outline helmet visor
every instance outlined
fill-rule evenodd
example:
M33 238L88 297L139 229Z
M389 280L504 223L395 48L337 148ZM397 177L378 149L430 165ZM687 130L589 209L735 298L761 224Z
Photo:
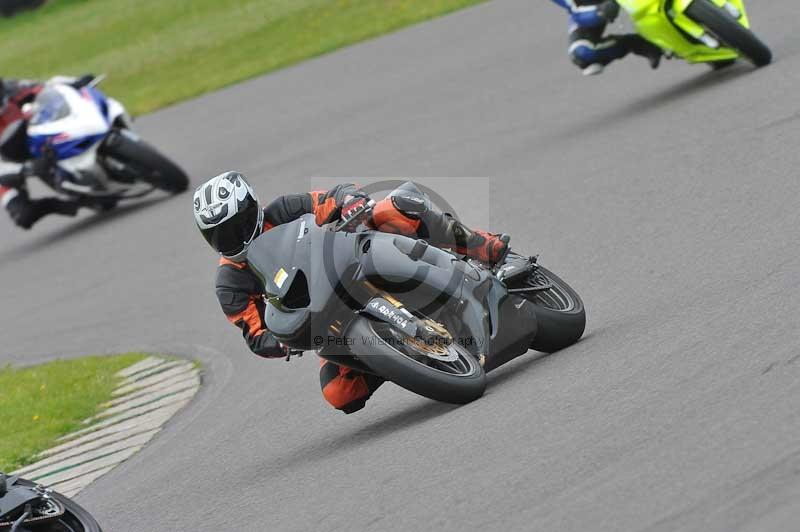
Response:
M224 256L234 256L241 253L250 242L255 234L258 222L259 207L257 202L250 201L247 207L228 220L214 227L201 230L201 232L208 243L216 250Z

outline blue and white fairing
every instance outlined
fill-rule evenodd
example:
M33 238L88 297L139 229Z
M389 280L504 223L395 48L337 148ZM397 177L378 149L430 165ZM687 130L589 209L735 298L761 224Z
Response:
M28 126L28 149L35 158L41 156L46 146L53 150L58 161L58 170L74 177L83 176L85 179L65 180L62 187L80 193L94 193L119 188L116 184L109 182L103 169L97 162L97 149L119 117L127 124L128 118L122 105L112 98L108 98L91 85L77 90L69 84L50 81L36 98L32 106L32 114ZM94 184L80 183L90 176Z
M79 91L67 85L48 86L37 96L34 106L34 113L29 123L28 130L30 151L36 157L40 156L45 146L50 145L59 160L68 159L81 154L103 138L111 130L107 112L108 108L105 97L95 89L84 88Z

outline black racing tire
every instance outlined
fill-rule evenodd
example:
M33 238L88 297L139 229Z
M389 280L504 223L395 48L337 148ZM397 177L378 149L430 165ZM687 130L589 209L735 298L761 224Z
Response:
M575 290L554 273L539 265L536 275L543 277L552 285L551 289L539 292L525 293L518 293L534 304L538 329L530 348L545 353L551 353L565 348L577 342L585 332L586 318L585 307L580 297Z
M750 30L741 25L730 13L707 0L694 0L688 7L685 12L687 16L708 29L712 33L724 44L738 51L758 67L768 65L772 60L772 54L769 48Z
M365 350L358 358L375 373L416 394L438 401L455 404L465 404L475 400L482 396L486 387L486 375L483 368L475 357L455 342L446 349L458 351L459 361L466 369L464 374L449 373L418 361L405 354L397 347L401 343L381 341L391 326L382 322L359 318L351 324L346 337L353 339L353 347ZM409 343L402 343L403 349L413 350ZM370 340L365 343L362 339Z
M189 182L188 177L182 169L152 146L132 132L126 129L119 129L112 132L102 148L102 154L107 157L112 157L125 163L135 170L136 178L164 191L175 194L183 192L188 188Z
M57 492L53 492L54 498L64 505L65 509L65 513L54 522L38 526L34 529L39 532L102 532L101 527L90 513L73 500ZM24 479L19 479L16 484L32 487L36 485L35 483Z

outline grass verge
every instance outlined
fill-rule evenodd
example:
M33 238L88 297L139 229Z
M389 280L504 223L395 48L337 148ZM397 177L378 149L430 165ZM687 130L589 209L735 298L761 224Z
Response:
M96 413L100 404L109 400L118 382L115 373L145 358L146 354L130 353L116 356L95 356L69 360L59 360L28 368L0 367L0 471L9 472L34 461L35 455L51 446L56 438L80 428L80 422Z
M107 73L106 90L123 101L133 114L141 114L335 49L487 0L136 0L54 0L38 10L0 21L0 61L4 76L42 79L57 74Z

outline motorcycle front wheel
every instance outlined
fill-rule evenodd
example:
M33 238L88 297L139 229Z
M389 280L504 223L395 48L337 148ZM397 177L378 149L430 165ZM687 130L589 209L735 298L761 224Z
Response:
M354 345L361 345L359 360L377 374L416 394L438 401L455 404L465 404L477 399L484 393L486 386L486 376L483 368L474 356L455 342L449 345L431 345L410 338L387 323L360 318L353 322L347 335L355 341Z
M694 0L688 7L685 12L687 16L703 26L718 38L724 44L738 51L758 67L764 66L770 63L772 59L772 54L769 48L750 30L739 23L729 12L707 0Z
M159 189L175 194L185 191L190 183L188 177L182 169L152 146L127 129L120 129L112 132L106 140L101 150L104 157L111 158L125 166L132 175L125 177L132 177L150 184ZM108 170L113 171L113 165L107 164Z
M64 507L64 513L56 519L40 523L35 526L31 526L31 529L39 532L103 532L97 522L88 511L71 499L55 491L52 496ZM23 479L19 479L16 484L34 488L36 484L30 481ZM22 528L22 530L28 530L27 526Z

